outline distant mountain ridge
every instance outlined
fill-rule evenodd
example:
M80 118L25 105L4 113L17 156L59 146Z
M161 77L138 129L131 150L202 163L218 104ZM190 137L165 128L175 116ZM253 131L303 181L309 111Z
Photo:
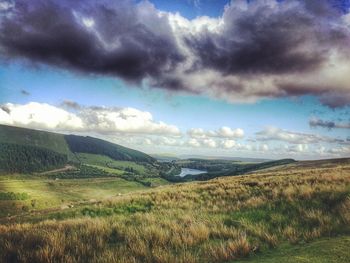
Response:
M64 165L63 160L72 163L79 163L79 160L74 153L89 153L107 156L115 160L140 162L153 163L157 161L154 158L140 151L134 150L123 146L99 139L87 136L68 135L18 127L4 125L0 125L0 171L15 172L30 172L41 171L48 167L53 168Z

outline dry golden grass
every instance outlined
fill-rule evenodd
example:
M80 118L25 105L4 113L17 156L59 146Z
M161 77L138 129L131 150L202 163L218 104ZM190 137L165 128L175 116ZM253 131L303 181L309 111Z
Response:
M37 223L10 223L6 225L0 225L0 262L153 262L165 263L172 262L225 262L248 256L253 253L278 246L281 242L288 241L293 244L302 241L308 241L324 236L349 233L350 213L350 165L344 165L337 167L329 167L309 170L274 171L246 176L219 178L211 181L172 185L145 192L106 201L98 205L77 209L73 219L70 214L61 213L65 220L47 220Z

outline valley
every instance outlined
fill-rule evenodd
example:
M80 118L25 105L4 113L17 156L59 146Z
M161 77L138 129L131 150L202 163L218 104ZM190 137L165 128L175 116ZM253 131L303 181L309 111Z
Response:
M339 249L347 244L350 234L350 158L313 161L298 161L287 159L257 163L217 159L183 159L159 161L142 153L97 139L77 136L66 146L44 143L46 137L62 140L62 135L24 129L1 126L2 131L9 129L16 132L1 133L2 143L14 141L13 136L23 138L14 144L17 152L31 153L31 162L22 163L21 170L13 172L14 167L1 165L0 187L0 262L95 262L102 257L107 262L227 262L239 260L243 262L289 262L300 262L295 253L316 262L326 262L335 251L326 248ZM54 163L42 166L42 151L65 156L66 163ZM11 164L12 156L2 148L0 163ZM347 255L340 251L338 258L332 258L333 262L343 262ZM322 246L325 254L320 257L316 251ZM38 246L32 247L33 239Z
M208 181L176 184L150 188L122 183L116 179L70 179L54 181L55 186L48 190L48 182L34 179L28 181L18 177L14 180L1 181L3 189L26 191L33 196L43 195L43 200L52 200L52 207L59 204L61 198L72 201L74 205L51 210L41 207L20 213L15 217L1 217L0 242L3 261L13 258L24 257L28 261L43 262L68 260L73 262L77 259L92 263L99 258L105 258L107 262L227 262L248 257L254 261L257 257L268 262L277 262L292 248L303 247L300 253L311 259L318 259L318 254L314 246L323 246L326 254L328 246L348 241L345 235L350 235L349 228L350 159L338 161L328 160L327 167L311 168L305 169L304 164L296 165L287 171L276 167L275 171L263 171L242 176L223 177ZM34 249L27 250L34 239L44 244ZM344 255L335 258L333 262L344 262ZM325 237L329 237L317 245L312 242ZM22 239L19 250L17 239ZM264 258L265 253L272 256ZM29 189L37 189L30 193ZM80 238L76 240L76 233Z

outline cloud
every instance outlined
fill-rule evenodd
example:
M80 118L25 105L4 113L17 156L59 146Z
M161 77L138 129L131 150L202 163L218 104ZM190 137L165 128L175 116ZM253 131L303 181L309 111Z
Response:
M210 148L216 148L217 146L217 145L216 141L210 138L211 139L203 139L202 141L202 145Z
M187 135L182 133L178 127L161 121L155 121L151 113L133 108L126 108L95 106L85 106L73 101L65 100L58 106L51 105L46 103L31 102L26 104L18 104L8 103L0 105L0 124L53 131L80 133L89 134L124 144L133 145L143 145L155 147L180 147L210 149L243 149L240 144L238 146L233 138L241 138L244 134L242 129L232 129L225 126L214 131L205 131L201 129L191 129Z
M184 143L176 138L171 138L163 136L161 137L159 137L154 140L154 145L158 145L171 146L182 146L183 144Z
M244 132L241 128L234 129L224 126L215 131L211 130L205 131L204 129L198 128L193 128L188 130L187 133L190 137L195 138L207 138L211 137L224 138L243 138L244 136Z
M31 95L29 92L23 89L21 90L21 94L27 96Z
M340 129L350 129L350 123L338 123L333 121L329 121L316 118L313 118L309 120L309 123L310 127L315 127L313 128L319 127L326 128L330 130L331 129L335 129L333 128Z
M211 138L190 138L183 136L182 137L176 136L171 137L167 136L148 136L145 138L133 138L133 140L139 144L151 145L154 147L169 146L187 148L197 148L204 149L209 150L207 149L228 150L242 150L253 149L245 146L248 146L246 145L237 144L234 140L229 139ZM266 146L264 146L266 151Z
M225 127L221 127L216 133L218 137L229 138L240 138L244 137L244 133L243 129L238 128L233 130L233 129L223 126Z
M236 142L233 140L223 140L221 143L222 146L226 149L230 149L236 146Z
M64 100L61 104L62 107L69 109L77 110L81 109L81 105L76 102L68 100Z
M83 129L84 124L82 120L77 116L62 109L50 105L45 103L40 103L33 102L23 105L8 103L0 106L0 123L5 124L34 128L53 130L78 130Z
M202 5L201 0L187 0L188 3L192 5L194 5L192 6L198 10L201 8L201 3Z
M331 154L343 157L344 156L350 156L350 146L342 146L340 147L336 147L328 150L328 153Z
M88 74L96 74L114 76L140 86L146 85L172 91L183 91L195 94L201 94L226 100L232 102L253 102L265 98L296 97L306 95L314 95L324 104L332 108L348 106L350 102L350 52L348 46L350 39L350 15L328 1L286 1L269 0L265 1L233 1L225 7L223 14L215 19L204 16L189 20L177 13L171 13L158 10L148 1L135 2L130 0L122 0L115 3L108 1L46 1L42 0L34 1L16 0L12 6L9 1L1 1L0 8L8 14L0 18L0 53L4 59L27 59L35 63L41 63Z
M105 1L75 1L71 3L64 1L46 1L42 0L34 1L17 0L15 11L9 18L2 18L0 32L0 43L3 53L6 57L27 58L32 61L44 63L81 72L119 76L127 81L140 82L143 78L150 77L156 78L164 73L173 69L176 64L184 59L175 42L170 26L166 17L162 17L151 3L144 1L134 6L131 1L123 0L113 4Z
M274 127L268 127L263 130L256 133L256 140L261 141L278 141L287 142L293 144L312 144L324 142L327 143L341 143L345 141L343 140L329 137L325 136L321 136L316 134L312 134L304 133L289 131Z
M160 136L152 136L154 137L149 137L138 140L140 144L145 143L154 147L165 146L181 147L194 148L198 148L209 149L207 148L216 149L232 149L236 146L236 142L234 140L226 139L201 138L172 137Z
M218 26L213 30L204 29L196 34L185 36L186 42L194 56L194 61L192 65L192 78L188 77L188 85L193 85L199 89L198 85L206 85L211 95L232 101L245 101L249 102L264 98L310 95L318 96L321 102L331 107L340 107L348 105L350 101L349 75L350 67L348 63L349 53L346 47L349 42L350 34L348 23L341 19L341 15L324 1L318 2L323 12L315 12L316 8L308 1L284 1L280 3L273 1L236 1L227 6L221 19L217 22ZM201 83L196 75L207 75Z
M309 148L307 144L297 144L295 145L287 146L286 149L288 153L302 153L307 152Z
M267 144L263 144L259 146L259 150L263 152L267 152L269 149L268 145Z
M224 74L281 74L312 70L320 66L324 59L322 51L317 49L313 50L305 50L308 43L308 39L322 36L316 36L311 30L313 27L313 21L311 15L299 7L291 6L280 4L280 6L268 4L231 4L225 11L223 18L223 26L219 32L204 31L187 39L189 45L197 55L198 60L196 66L202 68L210 68L218 70ZM292 14L294 16L292 21L291 19ZM299 27L303 27L302 31Z
M164 134L171 135L180 135L180 131L176 126L167 124L163 122L154 121L151 113L142 111L132 108L121 108L99 107L94 106L86 107L70 102L68 105L73 105L77 113L72 113L64 109L44 103L31 102L24 105L8 103L0 106L0 123L12 125L50 130L85 132L93 132L101 134L129 133L140 134L155 134L160 135Z
M13 8L14 7L14 3L11 1L0 0L0 13L3 12L7 11Z
M191 147L200 147L201 145L199 141L196 139L192 138L187 141L187 145Z

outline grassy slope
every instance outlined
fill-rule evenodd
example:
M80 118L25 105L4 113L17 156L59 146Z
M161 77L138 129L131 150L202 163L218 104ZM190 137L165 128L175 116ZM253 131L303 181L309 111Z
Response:
M349 158L340 158L338 159L328 159L322 160L300 161L294 162L287 164L277 165L275 166L262 169L257 170L259 171L253 171L249 173L251 174L259 172L265 173L264 172L282 171L299 170L301 170L319 168L331 168L335 166L341 167L342 166L347 166L349 162Z
M33 221L57 218L62 221L46 221L39 224L12 224L0 226L0 260L7 261L21 257L29 261L42 262L53 261L94 262L98 261L111 262L221 262L252 256L250 260L268 260L263 255L271 255L277 261L285 255L297 256L292 251L298 251L300 257L304 257L311 262L320 254L319 249L338 243L334 247L341 246L342 240L332 239L338 235L350 235L350 159L346 164L331 163L326 167L276 171L242 176L219 178L206 182L179 184L109 199L98 204L78 205L73 208L49 214L44 213L16 219L24 221ZM348 250L339 257L333 256L334 262L344 262L343 258L350 256ZM317 243L318 238L333 237L324 243ZM307 243L307 250L303 250L299 244L312 241L316 243ZM329 252L327 257L332 257L333 252Z
M100 167L106 167L115 169L121 171L126 168L130 167L132 168L139 173L142 174L146 172L146 170L144 166L135 162L129 161L119 161L111 159L110 157L101 155L84 153L78 153L77 155L79 159L82 163L99 166Z
M78 152L95 151L106 156L110 155L112 157L116 160L130 161L127 163L120 162L119 166L134 166L139 170L144 169L142 165L132 164L131 162L141 161L144 162L153 163L155 159L144 153L102 140L96 138L70 135L66 135L36 130L3 125L0 125L0 142L14 144L35 146L44 148L67 155L69 160L76 162L79 162L74 153L72 152ZM106 157L106 158L110 159L112 158Z
M73 135L65 135L64 137L68 144L71 151L77 153L88 153L104 155L109 157L115 160L119 160L139 162L143 162L154 163L156 159L142 152L135 150L113 143L104 140L91 137L87 136L88 137Z
M8 126L4 125L0 125L0 142L19 144L25 145L36 146L49 149L56 152L65 154L71 159L75 160L74 156L70 151L68 145L64 139L64 135L42 131L23 128Z
M345 263L349 262L350 252L349 254L350 240L350 236L341 236L339 237L325 238L309 243L298 245L283 244L282 246L274 250L268 251L264 253L253 256L245 260L237 261L234 262L241 263L249 262L270 263L282 263L280 262L289 263L341 263L339 262Z
M142 182L149 182L152 186L163 185L169 183L169 182L159 177L159 170L153 165L148 163L127 161L114 160L107 156L100 155L94 154L82 153L78 153L77 156L81 162L88 165L99 169L106 172L114 175L119 176L127 180L142 180Z
M9 214L12 215L20 214L27 210L24 206L31 210L36 210L52 208L64 206L77 202L95 199L99 200L118 195L120 193L126 193L138 190L146 189L143 185L136 182L126 180L119 178L70 179L57 181L44 178L29 176L17 176L11 175L11 177L1 176L0 179L0 192L28 193L29 197L27 200L4 200L0 201L0 218ZM35 208L31 204L32 200L35 200Z

